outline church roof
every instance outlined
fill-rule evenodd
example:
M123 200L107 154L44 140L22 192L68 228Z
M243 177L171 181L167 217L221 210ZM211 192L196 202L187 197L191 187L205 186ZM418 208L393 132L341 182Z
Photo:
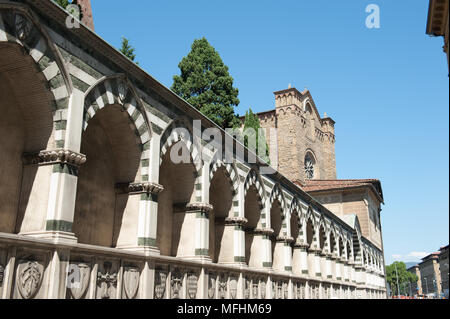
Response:
M315 192L333 190L339 190L346 189L364 187L370 187L382 203L384 203L383 195L381 186L381 182L377 179L342 179L340 180L307 180L304 182L297 181L293 182L301 187L304 191L309 192Z

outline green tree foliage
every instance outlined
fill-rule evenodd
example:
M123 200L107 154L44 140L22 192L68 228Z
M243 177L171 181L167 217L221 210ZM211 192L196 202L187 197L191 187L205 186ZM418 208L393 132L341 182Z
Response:
M263 130L261 136L258 133L260 128L261 128L259 119L252 111L250 107L246 113L244 122L244 126L243 131L247 133L244 136L244 145L253 151L259 156L266 162L270 165L269 153L269 149ZM259 151L260 146L265 147L265 155L260 155L260 149ZM246 130L248 129L254 129L252 130ZM263 153L262 149L261 153Z
M66 9L66 7L70 4L69 0L52 0L55 2L60 6L65 9Z
M405 263L397 261L386 267L386 278L389 285L391 289L393 295L399 295L397 284L397 273L398 275L398 285L400 289L400 294L404 294L409 293L409 283L417 283L418 279L417 275L407 271ZM411 292L414 294L417 292L413 291Z
M182 59L178 66L182 74L173 76L174 81L171 88L174 92L184 99L222 128L234 128L240 126L240 122L234 111L234 107L238 106L240 102L238 98L238 89L233 87L233 79L228 72L228 68L223 62L219 54L209 43L205 38L194 40L188 55Z
M135 53L135 48L134 48L129 44L129 40L127 38L123 37L122 38L122 43L120 51L123 54L132 61L134 62L136 57ZM138 64L137 61L136 64Z

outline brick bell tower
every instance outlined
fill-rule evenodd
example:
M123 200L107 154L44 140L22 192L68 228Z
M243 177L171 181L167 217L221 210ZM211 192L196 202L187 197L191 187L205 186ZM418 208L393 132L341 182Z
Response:
M95 30L94 27L91 2L90 0L74 0L74 3L78 5L80 8L81 18L81 22L93 31Z
M320 180L327 179L336 179L336 175L334 121L325 114L323 117L320 116L310 92L306 89L300 93L295 87L291 87L281 91L274 92L278 150L278 170L283 174L293 180L303 182L310 179ZM307 176L306 170L306 166L311 166L309 169L311 176Z

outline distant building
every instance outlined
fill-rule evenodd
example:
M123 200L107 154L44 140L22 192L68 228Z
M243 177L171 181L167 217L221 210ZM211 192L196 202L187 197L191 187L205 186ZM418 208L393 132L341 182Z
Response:
M325 113L321 117L311 92L307 89L300 91L290 85L287 89L274 92L275 100L275 108L267 111L257 113L260 125L265 131L269 149L269 155L271 166L289 179L300 188L353 229L353 247L347 247L338 241L337 236L324 233L322 243L328 242L333 246L332 253L337 256L346 250L352 252L354 259L375 274L382 274L382 279L376 279L377 275L368 281L385 287L385 268L381 221L381 213L384 200L381 181L377 179L337 179L337 172L335 156L335 121ZM341 278L338 270L336 278ZM244 123L245 117L240 118Z
M422 295L423 295L423 291L422 287L421 276L419 265L415 265L407 269L410 272L416 275L418 278L417 282L411 284L412 295L417 295L415 294Z
M447 59L449 64L449 44L448 40L449 36L449 0L430 0L426 32L428 35L437 36L444 36L444 45L443 47L444 51L447 55Z
M442 293L447 297L449 296L449 245L446 246L441 248L440 249L439 259L439 264L441 280Z
M435 252L423 258L421 263L418 265L420 269L421 278L421 282L423 289L424 294L429 294L433 293L437 295L441 295L441 279L439 263L439 256L440 252Z

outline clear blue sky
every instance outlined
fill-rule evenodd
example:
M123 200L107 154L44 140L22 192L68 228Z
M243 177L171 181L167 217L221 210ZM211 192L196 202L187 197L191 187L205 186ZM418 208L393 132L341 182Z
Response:
M94 17L96 32L115 47L119 47L121 36L126 36L135 48L140 66L165 85L171 87L173 74L179 74L178 63L189 51L192 40L205 36L216 49L229 69L239 91L240 104L237 110L242 115L250 106L255 112L274 108L273 91L287 88L289 83L301 90L306 87L310 90L321 115L325 112L336 121L336 153L338 178L376 178L381 179L385 198L382 220L386 262L391 264L396 254L404 261L416 261L421 254L434 252L449 241L449 109L448 72L442 38L432 38L425 34L428 0L365 1L293 0L226 1L194 0L189 1L93 0ZM378 4L381 11L381 29L365 28L366 6L371 3Z

